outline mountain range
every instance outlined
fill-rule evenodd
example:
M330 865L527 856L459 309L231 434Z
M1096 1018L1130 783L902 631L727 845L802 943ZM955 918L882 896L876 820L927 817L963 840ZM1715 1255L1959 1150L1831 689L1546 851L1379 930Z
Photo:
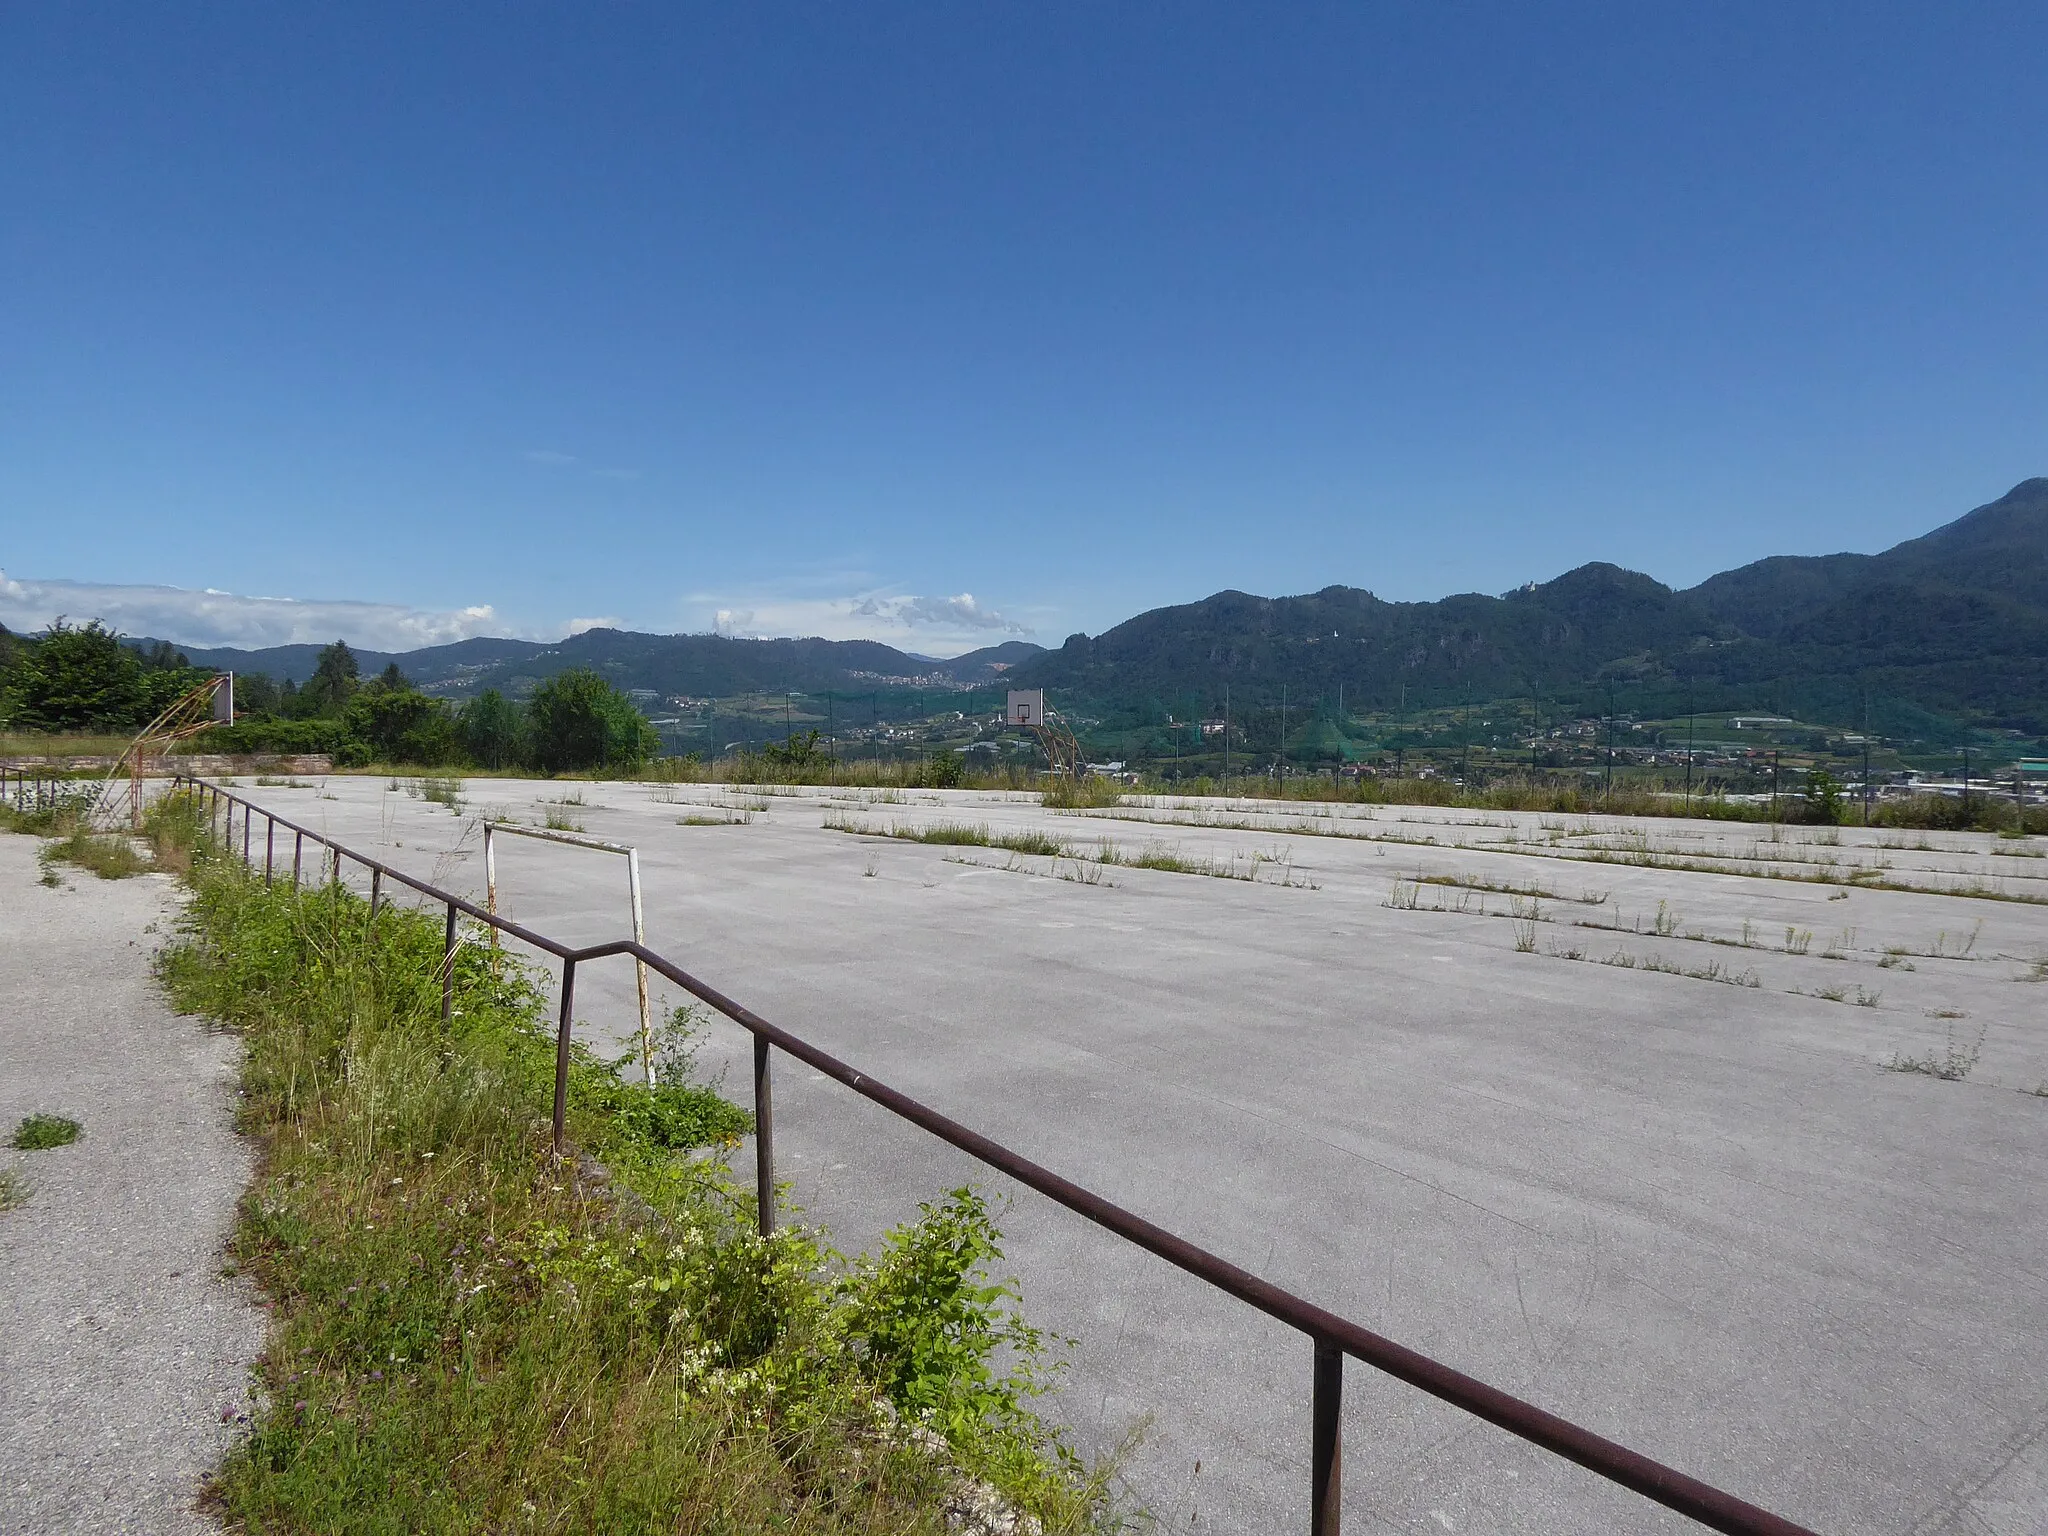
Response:
M1497 597L1472 593L1419 603L1388 603L1357 587L1333 586L1305 596L1269 599L1234 591L1142 614L1094 638L1079 635L1017 670L1018 678L1082 699L1213 702L1227 683L1246 703L1267 704L1284 687L1305 704L1343 692L1349 708L1372 711L1536 695L1589 708L1617 695L1635 713L1757 707L1842 724L1865 719L1889 734L1937 735L1964 724L2048 735L2048 478L2034 478L1941 528L1876 555L1767 558L1679 590L1611 564L1595 563Z
M1046 686L1065 706L1128 716L1149 710L1212 711L1228 694L1254 708L1288 694L1302 704L1392 711L1536 695L1562 708L1623 708L1646 714L1745 707L1935 739L1972 727L2048 736L2048 478L2034 478L1942 527L1880 553L1766 558L1678 591L1642 574L1597 562L1503 595L1461 594L1430 602L1385 602L1363 589L1335 584L1312 594L1271 599L1233 591L1140 614L1097 636L1076 635L1052 651L1017 640L942 662L873 642L644 634L597 628L556 644L482 638L393 656L361 653L365 673L393 661L429 691L462 697L491 686L515 693L567 666L593 666L624 687L695 697L925 687ZM291 646L259 651L189 650L193 662L304 680L318 647Z

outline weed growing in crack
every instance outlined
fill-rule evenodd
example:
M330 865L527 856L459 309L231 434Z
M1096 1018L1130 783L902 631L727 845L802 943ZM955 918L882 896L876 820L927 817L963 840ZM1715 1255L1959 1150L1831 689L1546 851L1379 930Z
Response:
M1889 1071L1927 1075L1947 1081L1959 1081L1967 1077L1977 1063L1985 1035L1985 1028L1981 1026L1969 1045L1959 1045L1956 1029L1952 1023L1947 1031L1944 1048L1940 1054L1930 1053L1924 1056L1912 1056L1895 1053L1883 1066Z

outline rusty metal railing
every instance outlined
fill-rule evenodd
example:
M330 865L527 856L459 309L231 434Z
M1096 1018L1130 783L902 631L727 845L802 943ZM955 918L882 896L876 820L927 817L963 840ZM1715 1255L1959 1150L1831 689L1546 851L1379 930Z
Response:
M1311 1536L1339 1536L1341 1524L1341 1425L1343 1361L1347 1355L1726 1536L1817 1536L1814 1532L1354 1323L1261 1278L1114 1203L875 1079L748 1009L641 943L627 939L583 947L568 946L304 827L202 778L180 774L172 780L198 795L213 838L232 851L236 812L241 811L241 855L254 868L253 818L265 818L264 878L275 880L278 828L293 837L292 880L300 883L306 842L325 849L328 878L338 882L344 857L370 872L372 916L383 899L384 881L394 881L446 908L441 1016L450 1016L458 914L532 946L562 963L551 1135L556 1156L563 1152L575 978L580 964L616 956L632 956L746 1030L753 1041L756 1134L757 1223L764 1235L775 1227L771 1052L778 1049L1001 1173L1302 1334L1311 1341Z

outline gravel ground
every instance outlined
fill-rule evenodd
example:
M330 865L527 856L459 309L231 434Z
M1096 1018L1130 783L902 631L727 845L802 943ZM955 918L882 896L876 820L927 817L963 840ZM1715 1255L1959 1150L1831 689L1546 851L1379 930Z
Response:
M60 888L40 885L35 839L0 834L0 1135L30 1112L58 1112L82 1123L83 1139L63 1149L0 1154L30 1185L28 1204L0 1215L0 1532L190 1533L218 1529L193 1507L201 1476L216 1463L248 1410L248 1368L260 1349L263 1317L243 1287L223 1277L222 1247L253 1158L230 1128L236 1041L168 1010L150 975L150 955L174 915L178 891L168 876L108 882L64 866Z

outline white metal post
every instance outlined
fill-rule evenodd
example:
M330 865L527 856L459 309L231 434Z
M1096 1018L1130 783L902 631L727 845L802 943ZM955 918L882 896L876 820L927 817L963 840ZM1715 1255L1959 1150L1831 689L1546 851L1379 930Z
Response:
M634 942L644 944L644 919L636 847L551 829L533 828L510 822L484 822L484 836L487 912L497 916L494 832L504 832L531 839L622 855L627 859ZM635 961L645 1082L651 1087L657 1082L652 1056L651 1013L645 964L636 955ZM497 944L497 931L493 928L493 944Z
M637 955L635 961L643 1057L643 1070L647 1085L652 1088L657 1081L652 1060L650 1012L646 965ZM644 945L644 922L637 852L637 848L628 850L627 856L634 942Z
M485 820L483 827L483 848L486 880L487 912L493 917L497 917L495 849L492 824ZM499 947L499 933L495 925L489 925L490 941L493 952L493 963L494 975L496 968L496 953Z

